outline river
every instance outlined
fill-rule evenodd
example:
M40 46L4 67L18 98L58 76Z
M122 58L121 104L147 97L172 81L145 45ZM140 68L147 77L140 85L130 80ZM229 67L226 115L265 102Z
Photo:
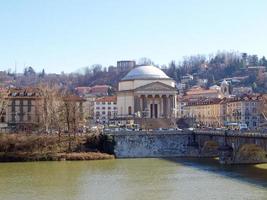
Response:
M195 159L123 159L119 160L85 161L38 162L20 163L0 163L0 200L105 200L109 199L116 200L171 200L175 199L184 200L231 200L267 200L267 164L257 165L225 166L219 165L217 161L208 159L201 160Z

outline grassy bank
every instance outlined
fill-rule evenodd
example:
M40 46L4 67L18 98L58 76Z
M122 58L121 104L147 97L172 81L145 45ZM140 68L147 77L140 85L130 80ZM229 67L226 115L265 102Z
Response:
M30 161L46 161L69 160L91 160L110 159L114 158L114 156L103 152L103 139L101 136L97 135L75 136L69 137L65 135L61 136L54 135L16 134L0 134L0 162Z

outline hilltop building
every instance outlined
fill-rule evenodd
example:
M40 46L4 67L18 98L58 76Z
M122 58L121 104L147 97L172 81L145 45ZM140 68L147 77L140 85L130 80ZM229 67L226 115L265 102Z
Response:
M253 93L253 91L252 87L234 87L233 90L232 94L236 96L248 95L252 95Z
M227 98L231 96L232 92L231 86L229 82L225 80L223 80L220 86L216 85L209 87L211 88L206 89L199 86L195 86L190 89L186 92L185 98L188 99L208 98L221 98L221 99L226 97Z
M136 62L133 60L125 60L121 61L117 61L117 68L118 72L125 72L129 71L135 67L136 66Z

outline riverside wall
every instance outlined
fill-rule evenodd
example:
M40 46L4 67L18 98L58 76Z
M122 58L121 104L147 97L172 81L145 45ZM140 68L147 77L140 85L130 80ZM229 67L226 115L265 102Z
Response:
M150 157L173 157L196 156L200 155L199 149L193 146L194 145L190 146L190 136L187 134L178 134L173 132L155 133L148 133L142 132L136 133L129 132L129 133L113 134L114 146L114 153L117 158L127 158Z
M109 146L116 158L164 157L219 157L222 163L259 163L267 161L267 134L259 135L259 134L228 132L226 135L225 132L206 132L174 131L153 131L149 132L137 131L130 132L122 131L121 132L108 134L109 140L112 141ZM248 149L243 147L247 145Z

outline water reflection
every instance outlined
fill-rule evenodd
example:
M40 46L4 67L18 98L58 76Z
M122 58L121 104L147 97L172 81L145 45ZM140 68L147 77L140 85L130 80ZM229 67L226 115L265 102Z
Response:
M168 158L165 160L171 161L177 163L181 163L187 166L193 167L198 169L201 170L207 171L229 177L238 179L240 181L247 181L250 183L259 185L267 188L267 164L247 165L249 164L239 165L220 165L216 159L204 158L200 159L196 158L186 158L188 159L182 158L184 159L178 158Z

